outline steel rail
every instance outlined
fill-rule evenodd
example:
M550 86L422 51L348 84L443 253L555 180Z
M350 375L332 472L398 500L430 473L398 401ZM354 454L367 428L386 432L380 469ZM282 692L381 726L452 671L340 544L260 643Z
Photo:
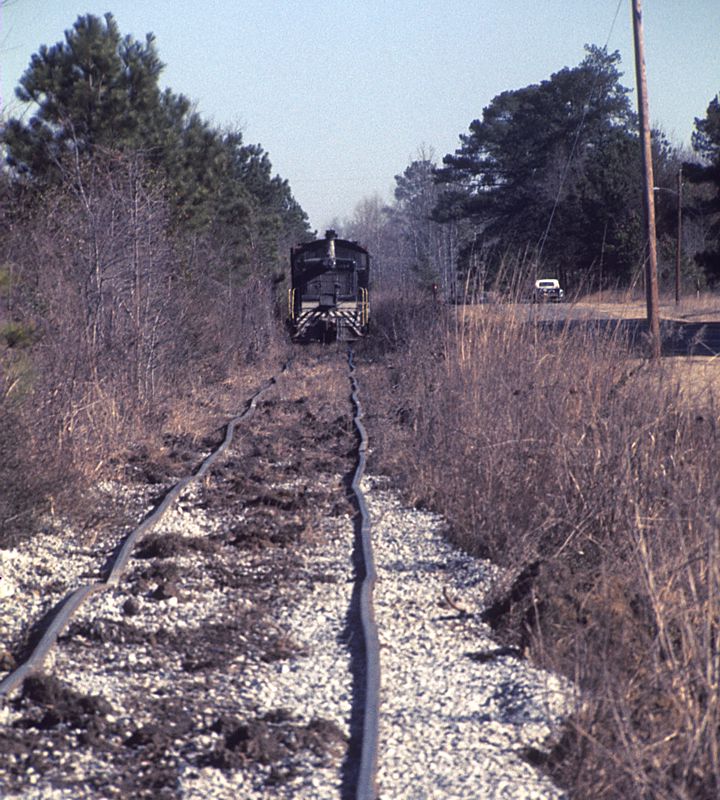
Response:
M167 510L189 484L203 478L216 459L224 452L231 443L236 426L254 411L258 397L265 393L276 382L276 378L272 377L249 399L243 412L230 420L226 427L226 434L222 443L210 454L206 457L196 472L180 480L167 492L162 501L142 522L139 526L130 533L122 543L113 559L112 566L105 581L109 586L117 583L128 562L132 550L137 540L140 536L154 528Z
M372 547L370 516L360 484L366 467L368 443L367 433L362 421L363 413L358 394L358 382L354 375L355 371L352 348L347 351L350 371L351 397L354 408L354 422L359 438L357 466L351 483L351 489L355 496L361 520L360 531L364 571L360 592L360 605L359 610L365 648L365 691L363 724L360 759L357 781L356 800L376 800L378 795L376 782L377 776L379 732L380 675L379 637L373 609L373 592L377 577Z
M230 445L237 425L253 413L258 399L276 383L276 377L272 376L249 399L244 410L229 421L226 426L226 432L223 442L205 458L196 472L181 479L165 494L162 501L122 542L111 559L106 578L91 584L82 585L70 593L51 610L42 621L43 634L23 663L8 674L0 682L0 698L4 697L19 686L34 671L39 668L72 617L89 595L108 589L117 584L126 566L138 537L155 527L167 510L189 484L202 478L217 459ZM281 373L287 369L289 362L281 368Z

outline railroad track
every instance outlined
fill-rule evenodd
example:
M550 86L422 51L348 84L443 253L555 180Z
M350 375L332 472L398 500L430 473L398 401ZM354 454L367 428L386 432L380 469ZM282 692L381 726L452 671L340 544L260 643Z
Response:
M358 434L358 461L350 484L358 511L357 522L355 528L359 553L356 560L360 568L356 577L358 588L358 616L362 639L363 666L361 671L362 701L362 733L358 771L356 796L358 800L374 800L377 796L377 781L380 699L380 646L374 611L373 594L377 576L372 544L370 515L361 486L366 467L368 444L367 432L362 422L363 410L360 402L352 349L348 354L352 389L351 396L354 409L353 421Z
M42 631L38 639L20 665L0 681L0 699L20 686L25 679L40 668L60 635L80 607L92 594L106 590L119 582L138 539L155 528L166 512L191 483L202 479L215 462L225 451L232 441L236 427L253 413L259 398L276 383L276 377L272 377L249 398L243 411L227 422L225 436L221 444L205 458L196 472L183 478L168 490L157 505L130 534L124 537L105 570L105 576L94 582L82 585L68 594L40 620L34 624L35 631Z
M516 755L522 747L542 747L563 706L558 681L536 673L493 645L477 624L480 607L494 568L455 551L444 540L442 519L403 506L384 481L364 475L368 449L353 358L320 348L305 350L282 377L255 401L252 420L195 483L185 487L160 521L115 553L125 564L120 580L108 569L90 602L81 603L46 659L47 671L32 674L0 701L0 796L60 800L114 797L233 800L248 798L352 799L497 796L517 798L560 798L561 794Z
M151 605L143 598L151 595L159 601L153 609L156 629L152 635L156 647L163 644L172 623L162 621L163 612L174 612L183 603L163 575L153 577L147 570L137 579L137 563L147 555L147 550L167 555L161 542L168 540L171 548L186 548L188 537L178 538L171 529L180 524L177 520L194 500L188 494L194 484L203 505L209 502L201 497L218 472L227 486L237 490L245 480L233 472L240 466L235 456L230 455L230 465L217 466L224 455L226 461L235 428L260 407L265 418L255 424L262 426L278 408L282 414L311 405L307 398L290 402L263 400L278 381L274 377L251 397L242 413L229 422L223 443L204 459L199 469L170 488L156 507L117 547L99 580L83 584L64 597L42 621L42 634L23 662L0 682L0 696L7 703L23 688L21 698L13 700L16 710L28 712L19 721L30 729L42 727L42 719L57 706L61 725L77 723L78 727L93 727L94 721L72 719L66 707L75 703L93 705L85 694L88 684L92 687L87 696L94 697L93 688L102 689L102 683L110 678L112 671L94 663L89 676L77 666L77 660L102 661L95 651L107 650L105 661L110 663L117 658L115 672L128 672L137 667L151 673L148 657L115 655L116 645L131 641L136 635L128 623L133 621L139 606ZM359 418L361 414L357 382L354 375L351 379L354 422L331 422L346 439L351 440L350 428L353 423L357 431L357 460L350 475L347 460L343 467L356 509L356 525L351 524L354 513L348 504L345 524L347 535L346 574L355 551L356 593L360 600L355 618L351 595L346 598L347 607L336 615L336 628L328 632L330 638L338 638L340 623L345 619L347 640L357 644L361 636L366 637L361 659L351 666L346 679L352 693L349 708L337 709L336 717L345 716L350 729L344 734L340 722L317 717L304 724L293 719L283 728L282 714L271 708L247 708L230 723L223 719L224 704L219 701L216 716L205 726L212 734L233 735L222 726L242 728L241 716L254 717L252 724L257 730L257 740L250 743L258 748L258 761L272 760L274 754L261 752L264 746L272 752L273 746L267 731L279 738L306 737L310 751L324 751L319 762L336 761L334 768L340 782L339 791L345 797L376 798L379 655L371 605L374 575L370 547L370 523L360 487L366 459L367 437ZM295 470L278 459L285 474L273 474L270 468L261 477L251 475L251 490L257 491L257 496L243 498L244 513L253 508L249 522L266 525L276 509L297 504L298 487L285 479ZM123 742L152 751L169 751L167 736L153 731L152 715L137 707L133 717L120 720L122 730L118 730L113 710L104 714L110 725L101 724L108 739ZM236 631L242 649L244 637L250 639L250 649L261 651L260 658L275 663L292 656L294 644L286 640L287 633L269 622L267 630L261 631L262 621L254 619L246 598L238 598L236 609L240 615L248 613L251 632L248 637L240 630ZM209 751L197 753L193 762L201 768L231 769L253 757L242 751L236 759L232 747L220 746L212 739L207 743L217 745ZM192 674L203 669L203 650L209 662L214 659L213 649L226 649L216 643L218 625L210 622L206 646L199 640L194 648L185 645L185 669ZM262 558L263 546L268 543L260 537L258 553L246 571L256 571L253 589L274 603L270 559L278 566L279 559ZM173 769L170 763L161 763L160 768L124 791L145 792L144 782L171 783ZM35 783L43 779L29 757L29 749L37 749L39 737L34 736L25 748L16 736L11 746L20 761L25 757L30 765L30 775ZM259 685L262 695L265 685L248 674L241 681L250 698ZM283 528L293 538L293 526L306 528L317 520L295 519ZM249 577L230 576L225 565L216 581L241 583ZM225 518L219 526L231 526L232 535L239 539L242 532ZM49 749L61 748L52 725ZM101 701L90 717L102 716L108 705ZM220 505L220 490L211 493L210 505ZM281 484L277 492L265 483L265 477ZM47 676L40 672L42 664L55 664ZM340 757L339 740L347 742L347 753ZM203 618L206 609L197 606L191 613ZM296 418L287 428L286 436L299 426ZM295 568L283 563L277 570L282 574ZM199 539L191 543L197 553L204 546ZM130 571L130 597L123 585ZM345 376L344 403L348 401L347 371ZM41 708L35 715L27 708L34 703ZM0 788L3 784L3 764L0 756ZM344 495L346 490L339 480L336 491ZM223 652L220 659L232 659L231 653ZM211 528L210 542L219 536ZM175 796L170 786L165 786L168 796ZM322 395L317 393L313 404L317 406ZM255 441L254 448L261 451L264 446ZM317 414L316 410L307 409L306 416ZM291 513L304 510L302 502ZM318 763L309 766L310 773L317 769ZM352 374L354 366L350 357L349 368ZM174 723L168 719L166 727L171 728ZM348 646L339 648L347 654ZM153 692L151 679L147 688ZM278 779L274 774L264 778ZM301 497L308 492L304 486ZM124 610L118 615L118 605ZM221 571L217 562L214 570Z

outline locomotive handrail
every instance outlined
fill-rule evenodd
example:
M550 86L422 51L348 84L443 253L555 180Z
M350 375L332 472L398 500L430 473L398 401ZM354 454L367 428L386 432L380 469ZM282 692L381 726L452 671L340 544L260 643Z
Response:
M294 321L295 317L294 305L295 293L295 288L290 288L292 289L288 289L288 310L289 318Z

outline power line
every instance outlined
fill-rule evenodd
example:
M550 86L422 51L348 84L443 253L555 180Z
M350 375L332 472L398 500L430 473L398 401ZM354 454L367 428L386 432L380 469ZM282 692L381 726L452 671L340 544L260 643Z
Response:
M571 164L574 158L580 135L584 126L597 85L600 75L599 66L587 99L583 106L583 113L575 133L570 153L567 157L550 216L545 230L539 241L537 259L540 260L546 242L549 235L560 200L561 195L568 177ZM617 5L607 38L602 50L607 53L608 47L620 10L623 0L619 0Z

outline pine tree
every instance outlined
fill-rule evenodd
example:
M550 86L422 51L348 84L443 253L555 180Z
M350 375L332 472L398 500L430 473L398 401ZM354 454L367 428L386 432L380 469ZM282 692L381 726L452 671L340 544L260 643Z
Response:
M36 110L27 124L18 119L10 119L1 135L9 154L9 165L38 179L59 169L68 155L82 155L99 146L111 149L147 149L159 145L164 126L158 81L163 66L157 55L153 36L149 34L143 44L121 34L111 13L101 19L90 14L79 18L73 28L65 32L65 40L49 47L43 45L33 57L15 92L21 101L35 104Z
M111 13L99 18L89 14L78 18L63 40L51 47L41 46L22 77L17 93L22 101L35 103L36 110L28 122L12 118L0 132L13 172L40 189L61 181L96 153L128 152L141 156L165 189L176 232L190 238L203 235L225 265L240 273L272 271L280 250L287 251L288 238L299 239L307 232L307 217L291 195L287 182L273 175L269 158L259 145L245 145L239 132L225 133L209 125L194 111L188 99L169 90L161 91L158 82L163 66L157 55L153 34L148 34L143 43L121 35Z
M711 187L715 192L708 197L697 201L688 210L690 218L702 216L711 222L707 233L710 246L696 256L696 260L704 272L707 279L711 284L720 283L720 95L716 95L709 103L705 118L696 118L692 142L695 151L702 159L701 163L688 163L683 166L684 173L688 180L695 184L704 184Z
M481 247L491 272L508 253L525 253L561 278L585 276L604 259L604 278L627 279L636 259L640 240L635 204L639 154L628 90L620 83L619 54L589 45L585 59L576 67L563 69L542 82L498 95L460 138L461 145L455 153L447 155L437 177L450 188L441 197L436 213L439 219L467 219L475 223L471 250Z

